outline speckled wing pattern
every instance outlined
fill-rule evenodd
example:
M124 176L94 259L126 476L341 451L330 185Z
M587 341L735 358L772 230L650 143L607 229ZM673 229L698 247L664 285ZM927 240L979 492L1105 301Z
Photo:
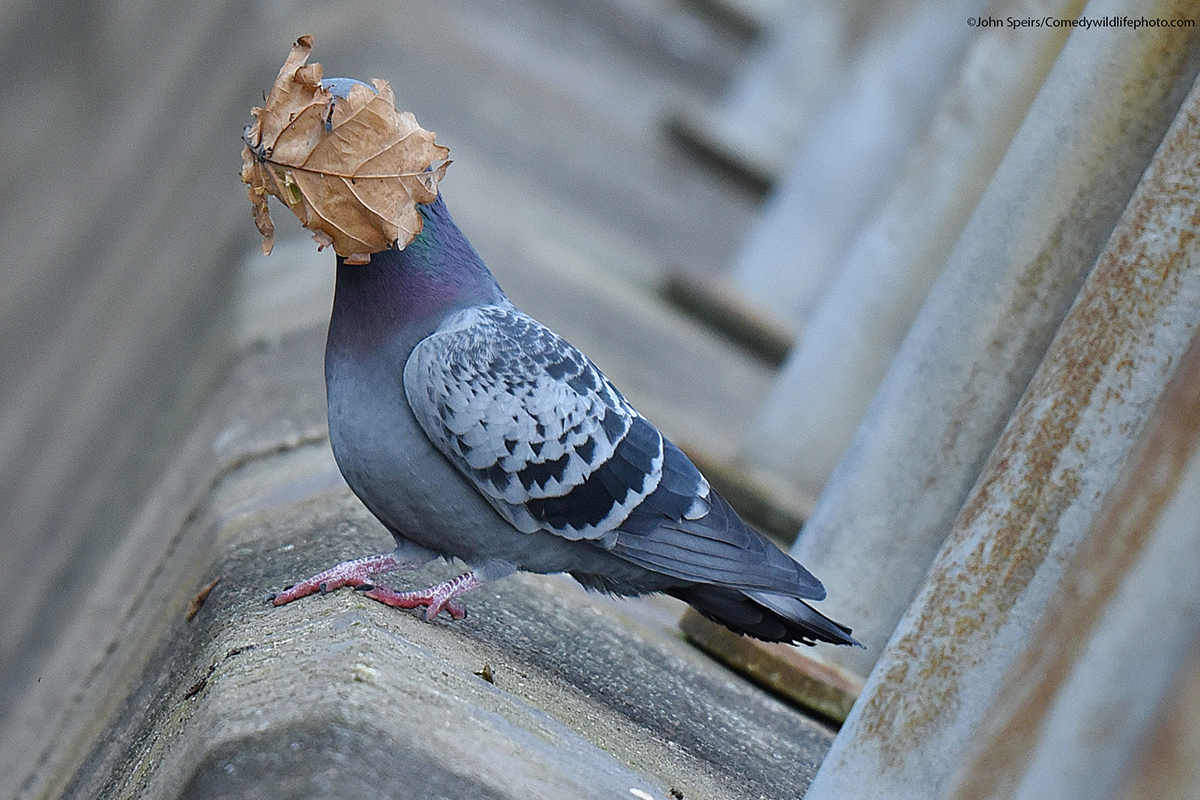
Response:
M662 484L666 449L672 448L651 424L641 417L584 354L540 323L509 305L467 308L448 317L436 331L417 345L404 367L404 385L408 401L423 431L508 521L521 531L549 530L569 539L591 539L608 548L616 542L616 529ZM670 495L678 518L703 516L708 510L708 483L693 467L687 480L670 474L655 503Z

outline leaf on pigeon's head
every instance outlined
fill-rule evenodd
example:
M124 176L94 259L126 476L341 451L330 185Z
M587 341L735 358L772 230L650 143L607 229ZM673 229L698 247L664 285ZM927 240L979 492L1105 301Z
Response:
M338 81L338 86L350 85L344 96L336 96L328 82L322 83L322 65L306 63L312 48L311 35L298 38L262 107L250 110L255 119L244 131L242 181L247 184L264 253L272 251L275 229L268 210L268 194L282 201L313 234L320 247L330 246L349 263L368 263L372 253L407 246L423 228L416 204L434 202L438 184L448 165L448 149L435 143L435 134L420 128L411 112L397 112L393 93L385 80L372 81L374 88L358 82Z

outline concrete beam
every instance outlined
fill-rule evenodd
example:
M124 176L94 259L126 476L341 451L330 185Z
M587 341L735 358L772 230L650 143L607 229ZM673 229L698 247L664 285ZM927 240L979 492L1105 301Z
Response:
M1197 157L1200 87L1197 83L1184 104L985 465L918 594L896 628L809 793L810 800L862 793L875 797L910 798L937 796L982 726L1009 669L1028 646L1034 622L1046 614L1065 569L1131 455L1200 324L1200 241L1195 234L1200 196L1200 161ZM1063 758L1061 748L1049 747L1047 758ZM1150 481L1157 476L1139 474L1133 479Z
M869 650L828 652L827 659L865 678L914 596L998 438L1190 88L1200 64L1200 28L1162 27L1133 32L1121 28L1078 30L1072 34L886 376L867 413L792 551L831 588L823 609L854 627ZM1135 10L1115 0L1095 0L1086 7L1087 16L1140 13L1175 20L1197 18L1200 8L1186 0L1147 2Z

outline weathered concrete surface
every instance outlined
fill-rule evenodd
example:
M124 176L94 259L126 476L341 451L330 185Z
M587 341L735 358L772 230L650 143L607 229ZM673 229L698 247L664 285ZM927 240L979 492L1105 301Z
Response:
M321 341L315 335L263 346L234 369L211 399L174 459L168 463L131 526L118 541L99 576L83 584L61 584L48 610L57 610L69 621L48 643L49 652L28 688L14 697L14 709L0 729L0 797L57 797L108 722L128 700L145 664L178 617L174 610L184 608L212 554L209 538L182 535L184 520L202 501L222 472L250 458L302 441L319 441L324 434L324 399L320 381ZM279 381L272 376L282 370L281 362L294 372L291 380Z
M228 322L238 257L249 241L244 210L226 201L236 189L231 134L237 130L257 84L254 16L238 2L16 2L0 8L0 102L8 111L4 148L0 148L0 240L5 244L0 277L0 498L0 724L39 672L40 665L69 616L53 602L62 584L91 581L182 436L229 355ZM203 77L210 59L222 64L219 80Z
M1200 82L1184 102L972 488L918 594L898 624L810 791L810 800L839 798L854 790L889 798L925 798L946 788L951 766L961 761L984 725L1003 714L992 707L1006 679L1030 695L1030 707L1042 708L1067 669L1097 677L1106 668L1146 682L1173 655L1166 645L1151 655L1145 645L1176 632L1183 641L1194 635L1190 627L1173 623L1192 614L1193 602L1161 596L1147 589L1132 624L1119 613L1103 614L1100 594L1090 606L1063 584L1064 572L1086 535L1096 535L1102 549L1120 547L1117 531L1088 533L1103 522L1101 501L1129 509L1155 495L1156 468L1145 467L1131 496L1112 495L1122 467L1132 458L1172 375L1195 364L1183 359L1200 323L1200 243L1195 234L1200 193L1200 163L1197 159ZM1119 741L1140 731L1132 699L1120 720L1121 732L1096 751L1078 746L1068 723L1037 749L1056 769L1079 770L1083 787L1067 779L1031 780L1029 788L1057 787L1063 796L1101 797L1105 771L1095 761L1119 758ZM1055 636L1061 649L1055 662L1033 634L1035 622L1060 611L1059 587L1108 625L1129 626L1105 643L1098 638L1105 626L1088 629L1088 615L1065 612L1058 624L1071 628L1071 636ZM1030 743L1031 717L1009 709L1021 723L989 743L996 757L1000 740L1017 752ZM1105 718L1060 696L1055 714L1042 717L1048 737L1060 709L1070 721ZM1134 592L1148 581L1114 571L1078 576L1086 593L1121 574ZM1044 672L1017 668L1019 655L1028 647ZM1123 687L1100 678L1085 691L1121 692ZM1170 582L1170 574L1139 568L1136 574ZM1163 627L1158 637L1143 617L1151 613ZM1135 652L1147 658L1132 673ZM1175 586L1185 596L1191 586L1185 582ZM1022 755L1008 765L1018 773ZM1179 533L1193 538L1194 526Z
M791 553L831 587L823 613L859 624L855 634L869 649L826 650L830 662L865 677L882 655L896 625L914 600L959 511L1083 283L1200 70L1200 35L1194 27L1159 27L1128 36L1115 29L1075 30L1068 40L878 390L865 416ZM1200 6L1186 0L1144 0L1141 13L1170 20L1196 19ZM1093 0L1084 11L1091 19L1134 12L1117 0Z
M831 731L723 669L683 642L673 624L680 608L655 601L610 601L558 577L516 576L467 595L468 619L426 623L414 613L389 610L346 589L274 609L264 604L265 594L339 560L387 549L391 539L341 483L322 433L321 330L311 328L248 350L218 393L101 580L78 598L80 617L0 744L0 774L18 775L17 797L248 797L289 795L315 797L668 797L673 790L689 798L791 797L803 791L832 739ZM394 578L398 585L416 585L455 568L444 565ZM217 577L219 581L190 622L186 617L191 597Z
M803 326L804 333L781 370L745 449L747 461L787 476L812 496L819 495L855 432L889 366L978 203L1062 47L1069 29L1023 29L983 28L971 40L925 131L914 141L880 203L864 219L852 220L844 253ZM1040 15L1071 16L1079 13L1084 0L1010 0L990 5L991 16L1022 19Z
M322 441L324 424L319 335L279 336L321 324L328 314L329 254L318 255L298 225L281 235L271 313L252 300L233 330L234 269L241 253L257 246L238 174L238 133L295 35L311 31L328 72L389 78L407 107L451 147L455 163L444 186L457 217L517 302L588 351L643 410L682 444L695 443L720 457L732 453L771 371L659 306L652 295L668 258L703 272L721 266L753 211L753 201L672 156L658 132L661 97L711 91L738 56L738 47L665 0L590 2L292 3L156 5L140 0L74 3L11 3L0 13L11 140L0 156L7 201L0 213L7 253L0 331L6 380L0 387L0 487L10 499L0 512L0 797L56 797L70 783L81 796L103 785L122 741L96 749L112 732L155 735L118 714L149 706L173 676L148 669L158 656L178 663L189 686L198 679L188 656L208 657L190 637L219 636L182 627L181 608L223 560L211 532L183 525L222 478L279 450ZM196 412L228 364L231 341L252 348L199 418ZM279 582L321 565L316 559L276 571ZM215 589L214 604L235 580L227 576ZM307 259L285 254L301 238ZM287 377L267 380L266 363Z
M947 800L1038 798L1052 785L1059 800L1089 800L1116 797L1122 784L1138 776L1138 758L1157 745L1153 735L1163 729L1173 690L1193 673L1200 635L1200 494L1200 333L1193 324L1193 337L1117 480L1066 565L1062 579L1022 653L1009 670L965 758L940 798ZM1191 785L1194 795L1195 780L1165 769L1159 785L1136 796L1157 798Z
M712 424L709 411L741 396L690 390L724 369L710 361L696 366L694 382L672 393L655 366L674 341L644 336L628 352L627 326L607 312L633 305L649 313L655 277L667 256L700 270L719 268L754 206L698 170L682 169L656 135L660 97L711 91L740 54L735 42L664 0L445 2L152 2L148 0L15 0L0 7L0 98L10 117L0 159L0 238L5 243L0 300L0 564L0 728L70 625L71 610L56 602L61 585L94 581L208 395L228 362L237 264L256 239L238 172L239 133L296 35L310 31L330 71L390 78L403 102L451 146L455 163L447 186L457 216L493 264L516 263L521 276L501 275L513 296L602 360L631 396L642 386L655 390L642 408L681 439L700 440L719 455L734 451L739 426ZM673 424L670 397L715 398ZM730 380L764 388L769 371L733 369ZM315 323L311 306L288 311Z

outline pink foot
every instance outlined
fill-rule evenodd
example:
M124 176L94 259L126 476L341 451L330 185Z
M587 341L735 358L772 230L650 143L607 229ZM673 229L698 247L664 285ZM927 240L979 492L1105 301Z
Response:
M467 612L454 602L454 598L483 584L484 580L480 578L472 571L435 586L423 590L400 592L384 587L372 586L364 589L364 596L390 606L408 609L426 606L425 619L431 622L443 609L455 620L463 619Z
M360 586L368 584L370 579L378 575L399 569L411 569L421 564L400 557L395 553L387 553L344 562L285 589L278 593L268 596L267 600L275 606L280 606L302 597L319 592L323 594L345 586Z

